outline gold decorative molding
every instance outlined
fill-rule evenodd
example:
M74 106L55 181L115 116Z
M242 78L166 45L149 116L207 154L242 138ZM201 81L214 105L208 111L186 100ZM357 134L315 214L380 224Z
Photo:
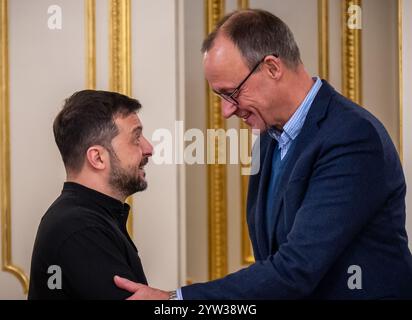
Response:
M329 80L329 0L318 0L318 36L319 58L319 75L321 79Z
M398 82L399 92L399 153L401 161L403 162L403 0L398 0L397 13L398 17L397 21L398 25L398 74L399 78Z
M226 166L215 161L216 164L208 164L208 201L209 231L209 277L211 280L226 276L228 269L227 244L227 177ZM208 118L207 129L225 129L226 126L225 121L221 116L221 102L220 98L216 96L206 84L207 110ZM223 17L225 8L225 0L205 0L206 26L206 34L212 32L219 20ZM215 150L214 155L218 155L219 144L215 142L214 146Z
M131 0L110 0L110 79L109 83L111 90L127 95L131 95L131 16Z
M242 165L240 166L241 188L241 249L241 253L242 264L250 264L254 262L253 252L249 235L247 223L246 218L247 214L246 210L247 202L247 196L249 180L249 175L242 175ZM249 9L249 0L238 0L238 9ZM251 141L251 133L248 126L240 119L239 124L240 129L246 129L249 131L248 138L248 142ZM242 146L240 150L248 150L246 146Z
M96 9L95 0L85 0L86 22L86 82L86 87L89 89L96 89Z
M243 9L249 9L249 0L238 0L238 9L242 10Z
M110 77L109 82L110 90L129 96L131 96L131 85L132 81L131 72L131 0L110 0L110 28L109 32L110 52ZM127 229L130 235L133 236L133 215L130 213L127 225ZM132 197L128 197L127 202L131 207L131 212L133 211L132 206L133 204Z
M27 295L29 283L28 277L22 269L14 265L12 261L11 226L11 188L10 165L10 137L9 96L9 75L8 44L8 4L7 0L0 0L0 92L0 152L1 156L0 169L0 192L1 228L2 250L2 270L10 273L17 277L23 288L24 293Z
M343 94L348 98L359 104L362 104L362 81L361 50L362 52L361 43L361 29L351 29L348 25L350 17L348 11L349 8L353 5L361 7L361 0L342 0L342 76Z

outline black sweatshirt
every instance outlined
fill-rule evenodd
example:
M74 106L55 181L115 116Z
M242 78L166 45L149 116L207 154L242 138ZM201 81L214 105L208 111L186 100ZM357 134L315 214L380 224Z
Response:
M146 279L137 250L126 230L126 224L130 206L106 195L76 183L65 182L62 193L43 216L37 233L32 256L29 295L28 299L125 299L132 294L115 287L113 280L114 275L119 275L136 282L147 284Z

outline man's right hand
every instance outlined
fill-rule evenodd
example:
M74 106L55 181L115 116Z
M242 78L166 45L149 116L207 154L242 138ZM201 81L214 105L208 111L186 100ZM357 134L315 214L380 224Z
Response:
M169 292L161 290L149 287L149 286L134 282L127 279L119 276L114 277L115 286L134 294L125 300L169 300Z

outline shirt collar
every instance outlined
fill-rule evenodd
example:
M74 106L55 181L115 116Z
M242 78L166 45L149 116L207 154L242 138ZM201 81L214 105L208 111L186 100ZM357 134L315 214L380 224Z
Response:
M283 131L279 131L279 130L273 127L268 129L268 134L274 139L278 141L280 149L287 144L292 140L293 140L299 135L311 106L318 92L322 85L322 82L319 77L312 78L315 82L310 90L300 105L292 116L288 121L283 128Z
M129 213L130 207L127 203L123 203L120 201L107 195L85 186L74 182L65 182L64 184L62 193L70 192L74 192L78 196L85 200L92 205L92 204L96 205L100 208L99 212L108 212L110 216L114 218L120 225L125 227Z

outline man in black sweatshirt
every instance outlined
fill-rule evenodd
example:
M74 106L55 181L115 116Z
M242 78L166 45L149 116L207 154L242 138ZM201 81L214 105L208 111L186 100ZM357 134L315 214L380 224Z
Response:
M127 197L147 187L144 168L154 149L142 133L143 128L137 113L141 106L137 100L112 92L85 90L76 93L67 99L63 108L54 121L53 129L56 143L59 149L66 169L67 177L61 194L51 206L41 220L34 246L31 267L31 278L29 292L29 299L125 299L129 294L125 291L118 289L113 282L114 275L119 274L140 283L147 283L137 250L126 229L126 224L130 208L125 202Z

